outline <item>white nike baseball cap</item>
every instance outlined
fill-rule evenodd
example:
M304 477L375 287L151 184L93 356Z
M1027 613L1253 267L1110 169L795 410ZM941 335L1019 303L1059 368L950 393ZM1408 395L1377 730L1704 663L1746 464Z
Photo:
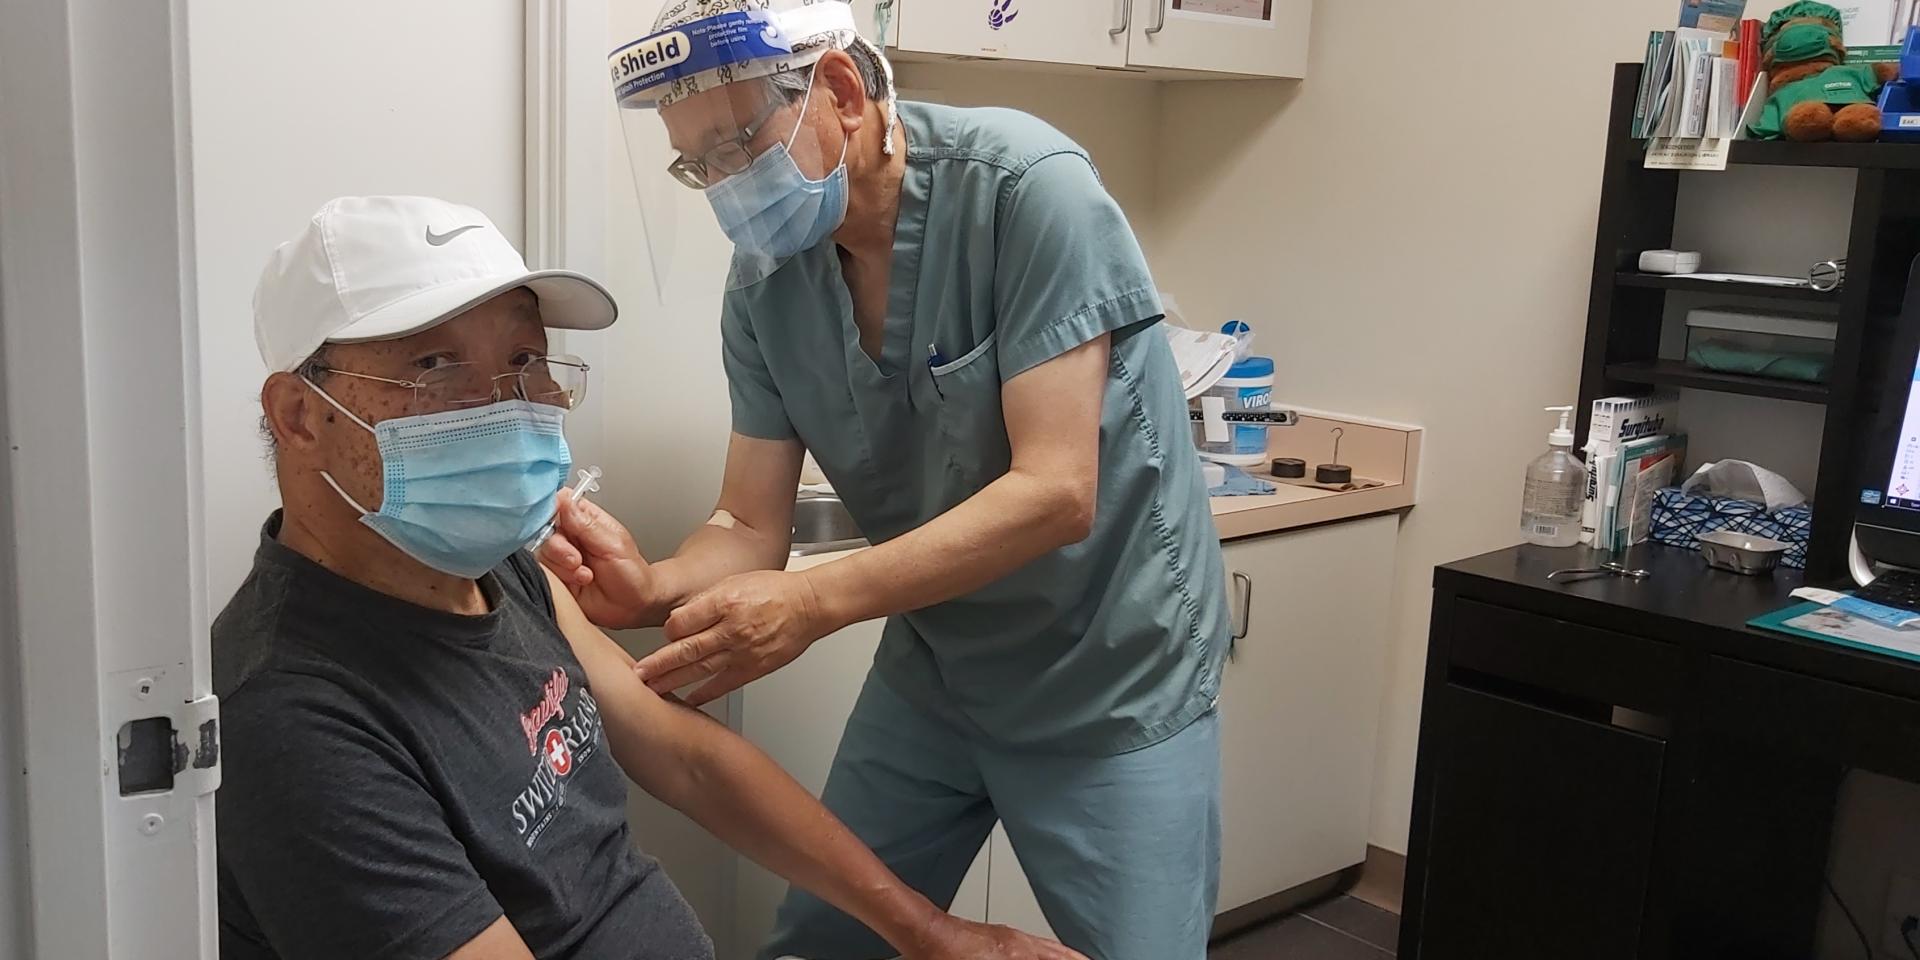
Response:
M269 370L291 372L327 342L363 342L402 338L430 328L504 292L524 286L536 295L545 327L596 331L612 324L618 315L614 300L600 284L580 274L561 270L533 271L487 216L470 207L425 197L339 197L322 206L299 235L275 249L258 281L253 300L256 342Z

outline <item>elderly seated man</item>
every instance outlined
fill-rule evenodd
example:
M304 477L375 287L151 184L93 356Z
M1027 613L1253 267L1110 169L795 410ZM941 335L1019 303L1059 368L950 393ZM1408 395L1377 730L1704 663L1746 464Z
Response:
M906 958L1036 960L1079 956L1053 943L952 918L904 885L824 808L753 746L698 712L661 699L634 675L631 660L522 549L543 535L571 464L562 425L587 388L586 364L548 353L547 328L599 329L615 321L615 305L599 285L573 273L528 270L515 250L478 210L418 197L335 199L270 259L255 296L256 338L271 373L261 394L284 508L267 519L251 574L214 625L215 682L225 713L225 783L217 802L222 957L226 960L496 960L542 958L696 960L713 956L709 939L669 878L631 842L621 772L747 855L868 924Z

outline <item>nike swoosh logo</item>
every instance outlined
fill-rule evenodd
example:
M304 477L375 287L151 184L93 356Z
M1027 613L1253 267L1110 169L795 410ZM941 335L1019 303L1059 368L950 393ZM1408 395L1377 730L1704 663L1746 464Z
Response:
M435 246L441 246L458 236L467 231L482 228L480 224L460 226L444 234L436 234L430 227L426 228L425 237L429 244Z

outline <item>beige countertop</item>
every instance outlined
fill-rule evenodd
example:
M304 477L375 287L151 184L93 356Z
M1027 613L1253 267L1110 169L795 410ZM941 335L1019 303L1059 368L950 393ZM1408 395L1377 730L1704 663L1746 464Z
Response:
M1221 539L1229 540L1409 509L1415 504L1423 430L1418 427L1341 414L1299 409L1300 421L1297 426L1269 431L1269 458L1292 457L1306 461L1310 475L1314 465L1331 460L1334 431L1339 430L1340 460L1353 468L1354 478L1379 484L1341 492L1275 482L1276 492L1269 495L1212 498L1212 510ZM1271 480L1265 468L1249 469L1250 474Z
M1244 538L1409 509L1416 503L1422 428L1302 409L1299 426L1270 431L1269 453L1273 457L1299 457L1310 465L1327 460L1331 453L1330 430L1341 429L1341 459L1353 467L1356 478L1380 482L1378 486L1341 492L1276 482L1272 494L1211 498L1211 510L1222 541ZM813 568L856 550L793 558L786 569L795 571ZM1271 481L1265 470L1248 469L1248 473Z
M1393 484L1365 489L1341 492L1293 486L1275 481L1276 490L1273 494L1212 498L1211 505L1216 527L1223 541L1261 535L1301 527L1319 525L1401 510L1413 506L1412 490L1405 484Z

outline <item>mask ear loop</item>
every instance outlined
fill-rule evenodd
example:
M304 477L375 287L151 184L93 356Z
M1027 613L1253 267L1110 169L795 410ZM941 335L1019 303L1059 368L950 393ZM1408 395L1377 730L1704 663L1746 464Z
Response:
M370 425L346 408L306 377L302 376L301 380L343 415L370 433L376 433ZM374 511L369 511L353 497L346 493L329 472L323 469L318 472L325 482L348 504L363 516L371 515Z
M808 91L804 97L796 123L786 142L790 155L791 143L797 136L805 120L805 114L810 103L811 94L817 81L817 70L810 73ZM850 137L843 136L842 152L834 168L818 181L809 179L808 182L815 184L822 183L836 171L843 167L850 145ZM890 133L888 139L889 148L887 152L892 153Z

